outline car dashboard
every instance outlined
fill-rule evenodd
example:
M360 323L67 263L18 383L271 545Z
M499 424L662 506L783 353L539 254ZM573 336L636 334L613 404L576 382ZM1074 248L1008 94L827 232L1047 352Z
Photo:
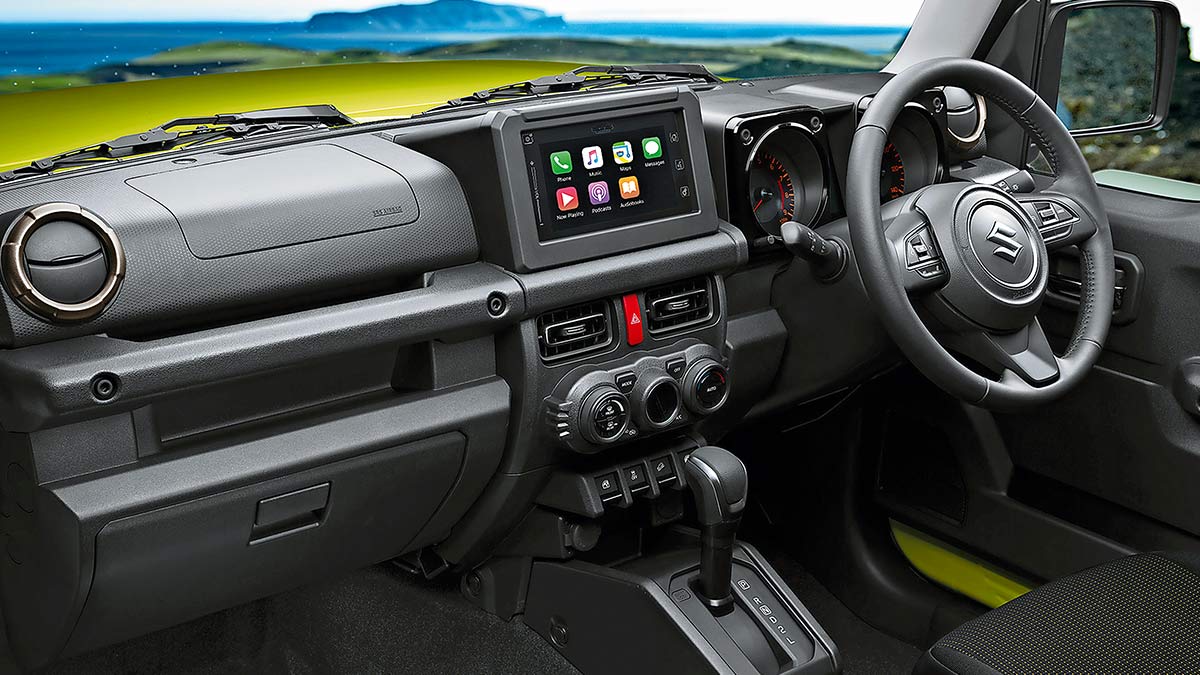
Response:
M825 287L804 274L783 247L779 226L793 219L838 236L845 229L845 167L858 115L887 76L863 75L654 87L518 101L413 118L176 152L19 182L0 190L5 223L0 364L4 507L0 592L14 650L24 665L39 665L353 568L399 557L426 574L470 568L512 545L510 536L527 517L559 518L571 535L545 545L549 556L589 550L592 520L654 504L648 519L666 524L682 517L682 457L751 418L845 388L883 367L892 352L853 275ZM880 165L883 202L949 178L945 98L932 90L902 113Z

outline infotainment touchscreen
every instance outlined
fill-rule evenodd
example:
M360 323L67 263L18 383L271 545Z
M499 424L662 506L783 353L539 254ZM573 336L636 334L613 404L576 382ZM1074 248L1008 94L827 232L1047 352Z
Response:
M681 111L665 111L592 122L523 131L522 137L540 241L546 241L693 213L698 210L693 170Z

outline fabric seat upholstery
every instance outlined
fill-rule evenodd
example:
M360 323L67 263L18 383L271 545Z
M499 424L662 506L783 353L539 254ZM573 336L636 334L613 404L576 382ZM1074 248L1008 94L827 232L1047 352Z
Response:
M1156 674L1200 673L1200 555L1171 553L1146 553L1117 560L1051 582L973 620L946 635L924 654L915 671L918 675L1004 675L1136 673Z

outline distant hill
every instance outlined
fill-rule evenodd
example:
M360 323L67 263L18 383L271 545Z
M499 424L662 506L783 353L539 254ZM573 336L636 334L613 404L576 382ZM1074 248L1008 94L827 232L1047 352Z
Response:
M789 40L768 44L707 46L658 43L641 40L619 41L560 38L527 38L490 40L445 45L412 51L407 56L411 58L436 60L453 59L495 59L550 60L605 64L670 63L702 63L718 75L737 78L786 73L805 74L850 72L879 69L886 63L886 59L843 47Z
M550 15L540 9L511 5L494 4L477 0L435 0L426 4L400 4L359 12L331 12L314 14L306 25L306 31L323 33L350 33L373 32L404 33L476 31L513 32L525 30L548 30L565 28L566 24L562 17Z

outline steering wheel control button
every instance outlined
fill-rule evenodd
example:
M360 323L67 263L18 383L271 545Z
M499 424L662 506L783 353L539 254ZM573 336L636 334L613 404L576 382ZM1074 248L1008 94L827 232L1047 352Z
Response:
M641 344L644 339L644 320L638 296L635 294L629 294L622 297L626 328L627 341L630 346L636 346Z
M632 392L636 385L638 379L636 374L632 372L624 372L616 375L615 380L617 388L622 394L628 394Z
M616 472L611 472L595 478L595 484L602 501L606 502L618 499L622 496L622 490Z
M931 234L927 228L921 228L906 237L906 262L908 267L912 269L931 262L937 260L938 256Z
M1044 241L1051 242L1061 239L1071 234L1073 224L1079 221L1078 215L1068 207L1057 201L1046 200L1024 203L1025 210L1033 216Z
M684 386L687 405L694 413L701 415L711 414L721 407L725 402L729 394L728 375L724 367L710 359L700 359L688 372L685 378Z
M674 379L679 380L684 376L686 368L686 359L682 358L675 358L667 361L665 368L666 372Z
M936 262L917 269L916 271L922 278L931 279L941 277L945 272L944 266L940 262Z

